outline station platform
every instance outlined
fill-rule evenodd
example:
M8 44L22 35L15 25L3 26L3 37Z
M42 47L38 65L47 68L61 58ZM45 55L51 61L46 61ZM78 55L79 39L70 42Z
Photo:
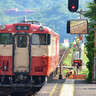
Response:
M67 80L63 79L59 79L57 80L53 80L49 82L41 88L39 92L38 92L36 96L74 96L74 79L65 79Z

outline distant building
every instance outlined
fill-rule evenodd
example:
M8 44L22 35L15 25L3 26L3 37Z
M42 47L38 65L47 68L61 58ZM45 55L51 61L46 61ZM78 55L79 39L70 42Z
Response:
M69 40L68 39L64 39L63 47L64 47L68 48L69 46Z
M13 17L17 16L28 15L34 13L36 11L30 10L18 11L18 9L16 8L12 9L8 9L4 10L4 13L8 16L15 16Z

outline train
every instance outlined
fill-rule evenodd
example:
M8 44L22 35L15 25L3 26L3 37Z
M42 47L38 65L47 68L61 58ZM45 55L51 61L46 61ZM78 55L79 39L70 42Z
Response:
M53 75L54 72L55 74L59 61L59 46L60 42L59 38L60 38L58 34L48 27L44 26L38 21L31 21L25 20L23 21L18 23L2 25L0 27L0 86L3 87L11 87L15 89L19 89L16 91L19 91L24 88L40 87L44 85L47 82L48 78L49 77Z

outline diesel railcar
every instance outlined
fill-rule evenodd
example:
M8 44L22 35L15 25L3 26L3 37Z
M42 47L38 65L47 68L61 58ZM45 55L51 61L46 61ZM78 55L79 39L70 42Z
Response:
M22 22L13 24L1 25L0 28L0 86L10 86L14 88L17 87L39 87L43 86L46 82L48 77L51 74L56 70L59 60L59 35L49 28L37 23L40 23L36 21L24 21Z

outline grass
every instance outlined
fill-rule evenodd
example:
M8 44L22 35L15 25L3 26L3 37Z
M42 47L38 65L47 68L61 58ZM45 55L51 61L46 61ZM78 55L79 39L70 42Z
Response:
M67 74L68 71L67 70L63 70L65 75L66 74Z
M64 46L62 45L64 44L60 43L60 49Z
M67 66L71 66L72 64L72 55L73 51L71 49L71 51L68 55L63 61L63 64Z
M88 61L89 61L86 55L86 48L84 48L84 52L83 57L84 62L86 65Z
M88 75L88 68L86 66L86 69L79 70L79 75Z
M88 75L88 71L89 73L87 66L83 69L81 70L79 70L79 74L82 75ZM86 48L84 48L83 59L83 60L85 64L86 65L89 60L88 59L86 55Z
M72 56L73 50L71 48L71 50L67 57L63 60L63 64L66 66L72 66ZM65 69L63 70L64 74L67 74L68 70L69 69Z
M63 61L63 64L66 66L72 66L72 55L73 51L71 49L71 51L68 55ZM86 66L83 70L82 67L79 67L79 75L88 75L88 71L89 72L87 67ZM86 55L86 48L84 49L83 60L85 64L86 65L88 61L88 59ZM67 68L65 71L64 69L64 74L68 73L67 72ZM73 70L74 72L74 69Z

